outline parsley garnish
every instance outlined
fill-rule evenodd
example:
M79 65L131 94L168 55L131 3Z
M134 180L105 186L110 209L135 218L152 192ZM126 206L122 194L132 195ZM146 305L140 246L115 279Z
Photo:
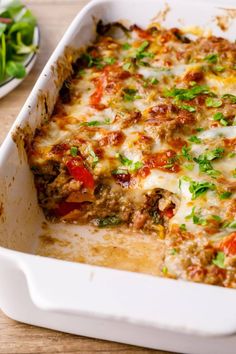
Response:
M231 197L232 193L230 192L226 192L228 191L224 192L223 193L219 195L219 198L223 200L225 199L229 199Z
M118 225L122 223L122 221L118 216L114 215L110 216L107 216L103 218L98 219L97 221L98 227L102 227L101 228L110 226L114 226Z
M213 97L208 97L205 102L207 107L211 107L216 108L220 107L222 104L222 100L211 98Z
M228 125L228 121L226 120L224 115L220 112L218 112L214 114L213 119L213 120L218 121L222 124L220 125L226 126Z
M184 164L184 166L187 170L192 171L193 171L194 167L194 164Z
M131 62L128 62L124 64L123 67L124 70L127 71L131 68L132 64Z
M191 142L198 144L201 144L201 139L196 136L191 136L188 140Z
M78 153L78 148L74 146L72 146L70 150L70 152L71 156L76 157Z
M117 156L122 164L123 165L127 167L130 172L134 172L139 169L143 166L143 163L140 161L135 162L129 159L123 155L121 154L117 154Z
M220 173L220 172L214 169L210 161L215 160L213 159L221 158L224 152L224 149L222 148L217 148L211 151L208 151L204 154L199 155L197 158L194 158L194 161L198 163L200 172L203 172L214 178L218 176Z
M128 43L124 43L122 46L123 51L124 50L127 50L131 48L131 45Z
M212 219L217 220L215 221L221 222L221 217L217 215L211 215Z
M176 87L170 90L166 90L164 93L164 96L167 97L173 97L177 100L191 100L195 98L199 95L201 94L205 94L216 95L212 93L207 86L203 85L204 86L196 85L188 89L180 88L176 88Z
M192 200L194 200L200 196L200 195L204 194L209 190L215 190L215 185L211 183L207 182L201 182L191 181L190 183L189 190L192 194Z
M159 81L154 77L150 79L150 82L153 86L154 85L158 84Z
M179 228L180 228L181 231L187 231L186 226L186 224L181 224Z
M111 123L109 118L107 118L103 121L98 121L96 120L88 122L84 122L79 125L83 126L96 126L105 125L109 125Z
M93 159L92 164L93 169L99 161L99 158L98 157L92 149L91 149L89 153L90 155Z
M112 57L106 57L108 58L104 58L104 62L109 65L113 65L116 61L116 59Z
M221 97L224 99L227 98L232 102L230 103L236 104L236 96L231 94L225 94Z
M163 274L166 275L168 274L168 268L165 266L163 266L162 271Z
M201 213L200 215L201 210L200 209L197 215L195 212L195 207L193 207L192 210L191 214L185 217L186 220L192 219L194 224L199 225L205 226L207 225L207 221L206 220L202 218Z
M187 104L183 105L179 105L180 108L188 111L189 112L195 112L196 110L196 108L190 105L185 105Z
M149 57L151 58L155 55L153 53L147 52L145 50L149 45L150 43L148 41L144 41L141 45L137 50L135 58L138 60L140 60L144 58Z
M186 147L188 146L183 146L181 152L182 150L182 156L188 160L188 161L192 161L193 159L190 153L189 153L191 149L192 148Z
M213 63L216 64L218 60L218 55L216 54L211 54L207 55L204 59L205 60L209 62L209 63Z
M87 53L86 53L82 55L82 59L86 61L87 63L88 68L90 68L94 66L95 66L99 69L102 69L104 66L102 62L102 58L100 58L94 57Z
M224 261L225 263L225 254L222 252L217 252L216 256L212 261L212 263L220 268L224 268L223 269L225 268Z
M219 72L223 72L225 69L223 66L219 65L215 66L213 68L214 71Z
M136 93L139 92L135 89L129 88L124 88L123 91L123 97L125 101L133 101L136 99L142 98Z

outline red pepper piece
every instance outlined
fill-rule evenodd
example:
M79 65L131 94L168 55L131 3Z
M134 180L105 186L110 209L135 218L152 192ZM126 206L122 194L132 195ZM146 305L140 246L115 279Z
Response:
M231 256L236 255L236 232L233 232L223 240L220 242L219 249L223 251L226 255Z
M82 182L84 186L90 189L94 189L94 180L93 175L89 172L87 168L82 165L80 160L73 158L74 159L70 159L66 164L68 170L71 176L76 180Z

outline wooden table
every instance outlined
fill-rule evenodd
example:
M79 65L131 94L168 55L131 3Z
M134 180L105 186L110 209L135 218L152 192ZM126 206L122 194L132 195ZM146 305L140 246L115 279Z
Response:
M40 52L35 66L30 74L21 85L6 97L0 101L0 143L2 142L31 90L38 76L68 25L78 12L89 0L26 0L25 3L30 7L37 18L40 26L41 34L41 43ZM33 353L38 354L43 353L52 354L61 353L65 354L70 353L93 353L97 352L110 354L108 353L155 353L164 354L164 352L151 350L110 342L71 335L22 324L9 319L5 315L0 312L0 354L28 354Z

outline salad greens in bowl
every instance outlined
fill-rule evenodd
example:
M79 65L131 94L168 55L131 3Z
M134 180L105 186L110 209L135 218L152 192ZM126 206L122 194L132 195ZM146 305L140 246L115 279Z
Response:
M35 18L29 9L26 8L20 1L16 0L17 1L0 1L0 98L4 96L18 85L26 76L33 66L35 61L39 45L39 29Z

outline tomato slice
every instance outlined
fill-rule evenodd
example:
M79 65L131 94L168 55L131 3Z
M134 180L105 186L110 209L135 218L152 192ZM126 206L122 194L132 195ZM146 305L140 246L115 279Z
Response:
M84 186L90 189L94 189L94 180L93 176L88 170L88 169L81 164L81 161L75 158L71 158L66 164L68 170L71 176L76 180L82 182Z
M172 218L174 216L174 212L173 209L175 208L172 207L170 207L168 208L163 211L163 215L169 218Z
M236 255L236 232L232 232L234 233L229 234L226 238L221 241L219 245L219 249L223 251L226 255L231 256Z

